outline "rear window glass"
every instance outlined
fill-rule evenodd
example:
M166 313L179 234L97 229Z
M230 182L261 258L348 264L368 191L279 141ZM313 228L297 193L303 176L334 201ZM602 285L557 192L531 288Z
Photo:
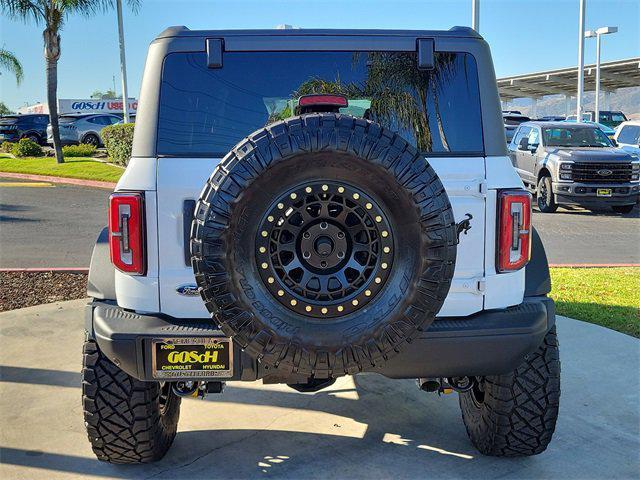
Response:
M86 118L85 117L75 116L60 116L59 119L59 123L61 124L72 123L82 118Z
M222 156L247 135L268 124L294 114L299 96L312 93L333 93L347 96L350 104L340 112L376 121L395 131L421 151L434 154L480 154L484 151L476 64L472 55L461 53L435 53L436 68L432 70L418 70L415 52L226 52L223 61L223 69L208 69L205 53L175 53L167 56L164 63L161 88L157 148L159 155L192 156Z

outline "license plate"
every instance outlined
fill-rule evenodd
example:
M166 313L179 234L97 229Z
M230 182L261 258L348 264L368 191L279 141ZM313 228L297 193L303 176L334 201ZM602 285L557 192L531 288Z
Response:
M611 197L612 195L612 189L599 188L596 193L598 197Z
M152 373L154 378L180 378L193 377L197 378L218 377L231 377L233 373L233 348L231 339L227 337L213 337L211 338L188 338L154 339L152 343Z

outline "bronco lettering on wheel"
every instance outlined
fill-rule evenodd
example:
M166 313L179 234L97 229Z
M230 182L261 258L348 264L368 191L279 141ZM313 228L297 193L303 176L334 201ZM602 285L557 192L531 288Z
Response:
M434 320L449 290L455 262L456 230L451 207L441 182L425 158L399 136L370 121L332 113L319 113L290 118L255 132L232 150L214 171L198 202L192 233L192 263L200 293L210 311L225 333L275 374L325 378L354 373L368 366L381 365Z

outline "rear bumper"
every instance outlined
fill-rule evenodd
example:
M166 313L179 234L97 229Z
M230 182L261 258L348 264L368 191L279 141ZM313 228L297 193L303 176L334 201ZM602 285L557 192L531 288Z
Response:
M376 367L366 370L394 378L442 377L473 375L480 376L506 373L515 369L525 356L536 349L555 322L555 311L553 301L546 296L526 297L522 304L503 310L485 311L469 317L438 319L425 331L382 367ZM114 363L127 373L141 380L154 380L151 371L151 340L155 338L198 337L224 336L214 323L203 320L180 320L164 316L142 315L123 310L112 302L93 300L86 308L86 329L89 337L95 339L103 353ZM263 377L264 373L258 363L239 348L234 348L234 373L228 380L252 381Z

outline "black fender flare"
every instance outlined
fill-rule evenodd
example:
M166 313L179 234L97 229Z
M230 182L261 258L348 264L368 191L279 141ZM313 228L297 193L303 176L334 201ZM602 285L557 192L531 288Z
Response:
M546 295L551 292L551 282L547 257L542 241L536 229L532 227L531 259L525 268L525 288L524 297Z
M98 236L92 253L87 285L87 295L93 298L104 300L116 300L115 285L115 268L111 262L110 257L108 228L104 227Z

